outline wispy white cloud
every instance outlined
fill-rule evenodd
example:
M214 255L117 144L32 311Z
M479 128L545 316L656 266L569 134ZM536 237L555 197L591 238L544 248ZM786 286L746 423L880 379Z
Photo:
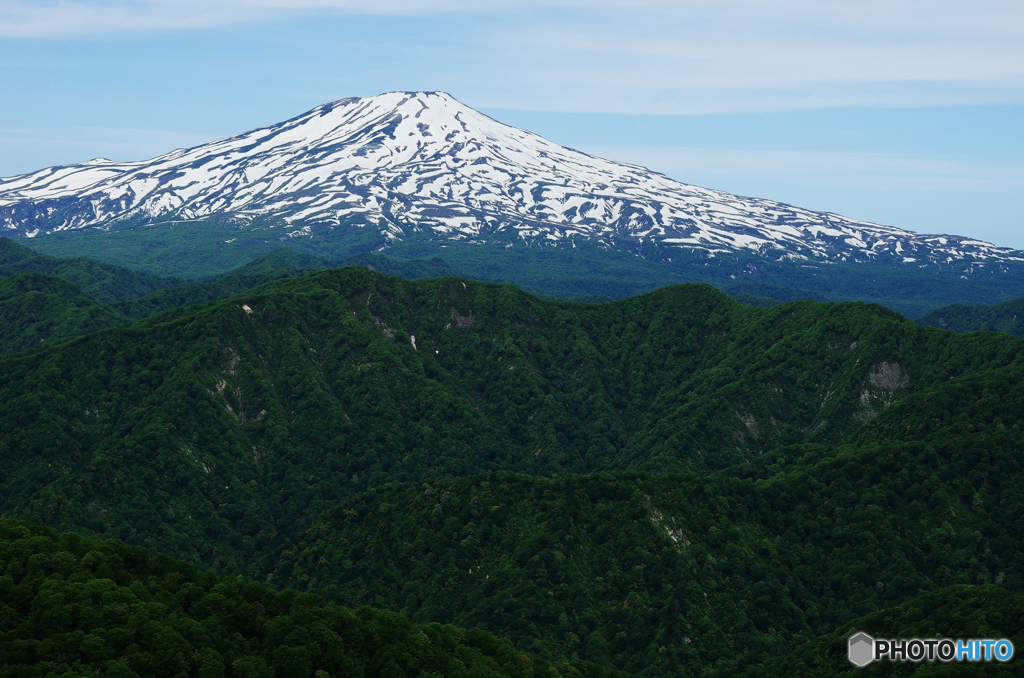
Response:
M827 42L838 37L872 41L880 39L923 40L972 38L984 41L1024 38L1024 8L1018 0L976 0L968 5L960 0L859 0L852 2L805 0L430 0L0 0L0 36L39 36L208 27L257 20L269 20L312 11L383 15L420 15L450 13L501 16L532 16L549 34L612 38L600 44L602 51L623 51L633 54L673 53L685 46L671 43L673 37L687 37L698 44L722 42L722 37L745 41L753 35ZM627 39L647 34L641 43Z
M1024 100L1024 4L995 0L969 5L949 0L888 2L829 2L732 0L728 2L685 2L639 10L623 6L610 6L562 21L542 20L528 26L515 26L498 37L513 69L532 74L534 86L555 99L562 90L561 110L594 110L599 101L619 112L646 111L686 113L844 105L930 105L936 103L986 103Z
M899 0L630 0L235 0L0 0L0 38L55 38L211 29L246 24L271 25L291 20L377 16L447 18L454 29L441 46L438 36L414 36L402 49L410 71L429 63L433 80L463 83L476 105L499 107L536 107L550 110L685 113L853 105L918 105L1024 101L1024 4L1017 0ZM389 40L383 32L380 36L355 36L354 40Z
M15 0L1 0L0 5L0 37L46 37L76 35L100 35L113 33L162 31L229 26L234 24L276 20L315 11L333 11L357 14L406 15L471 10L475 4L462 0L288 0L60 0L55 1Z

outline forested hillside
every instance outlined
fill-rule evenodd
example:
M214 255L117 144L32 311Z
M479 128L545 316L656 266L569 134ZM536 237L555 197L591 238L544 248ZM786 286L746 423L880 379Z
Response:
M946 586L991 584L1018 591L1024 586L1021 462L1024 391L1022 341L1001 333L960 334L918 325L879 305L801 301L759 308L744 305L707 285L680 285L597 306L548 301L509 286L449 278L412 282L359 267L310 273L269 260L230 278L124 303L146 313L220 289L225 295L266 277L261 286L226 300L166 309L136 322L0 358L0 513L98 537L112 537L199 565L311 592L344 606L369 605L408 615L413 622L480 627L549 662L588 661L648 677L750 670L865 616ZM23 305L38 285L42 308L103 320L96 309L115 309L48 278L24 276L12 299Z
M80 336L111 327L124 327L162 311L231 298L253 290L267 288L280 281L305 275L315 270L344 266L360 266L409 279L421 279L455 273L440 259L417 261L396 260L373 252L332 263L288 248L279 248L221 276L214 276L188 285L174 279L156 279L139 275L132 271L85 259L61 260L37 254L3 238L0 242L0 271L9 275L0 278L0 319L5 324L0 330L0 355L39 347L45 343ZM105 303L76 287L71 281L79 281L109 303Z
M983 331L995 331L1008 333L1019 338L1024 336L1024 297L990 305L980 305L956 304L940 308L922 317L917 321L921 324L960 332Z
M161 549L190 561L235 568L268 546L275 533L295 531L351 493L388 482L433 479L503 470L545 475L619 468L706 471L744 462L782 444L838 441L901 397L934 383L1012 362L1021 342L1004 335L958 335L920 327L885 309L859 304L823 305L805 301L761 310L744 306L707 286L678 286L621 302L588 307L545 302L513 288L448 278L414 283L352 267L291 280L255 296L159 314L128 329L110 330L0 362L0 437L4 511L56 525L74 525Z
M847 639L856 632L863 631L876 638L927 638L939 636L956 639L1010 639L1016 648L1024 646L1024 593L1012 593L1001 587L989 585L975 586L959 585L941 589L916 597L895 608L888 608L854 620L782 657L771 659L742 673L729 670L712 672L712 676L748 675L767 678L815 676L832 677L856 675L871 678L886 676L922 676L979 675L1009 676L1020 675L1019 658L1003 664L993 662L986 666L947 665L940 662L917 664L910 662L876 662L859 669L853 668L847 657Z
M104 329L129 326L134 322L162 311L230 298L259 287L268 287L279 281L303 275L308 272L291 269L277 269L272 271L245 276L233 274L212 282L162 289L146 296L107 304L86 294L62 278L35 273L24 273L0 279L0 320L4 321L0 333L0 354L9 354L40 347L46 343L82 336Z
M509 643L480 630L437 624L414 625L401 615L364 607L355 610L329 605L316 596L291 590L275 591L249 581L197 572L185 563L113 540L101 542L19 521L0 521L0 622L0 678L67 676L284 678L444 676L454 678L559 677L625 678L629 676L579 662L556 665L518 651Z
M158 290L182 284L181 278L163 277L138 272L134 270L84 257L63 259L38 253L8 238L0 237L0 276L10 276L22 273L37 273L60 278L69 282L83 292L104 302L111 302L144 296Z
M708 669L744 668L765 661L784 650L829 634L856 617L894 606L941 586L994 583L1020 592L1024 586L1024 551L1017 536L1024 528L1024 489L1020 451L1024 446L1024 368L1020 365L938 385L909 397L858 435L856 444L788 446L710 476L619 472L548 479L505 474L376 488L345 501L325 520L286 543L252 570L258 578L276 586L295 586L333 599L400 610L419 622L446 619L465 625L477 624L528 649L554 657L578 656L645 675L700 675Z
M12 353L41 347L47 342L80 336L111 327L127 326L130 322L117 309L86 294L63 279L36 273L23 273L0 279L0 353Z

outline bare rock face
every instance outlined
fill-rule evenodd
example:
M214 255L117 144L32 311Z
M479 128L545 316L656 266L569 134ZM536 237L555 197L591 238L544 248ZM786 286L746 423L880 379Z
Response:
M883 362L870 372L869 377L870 383L880 388L890 391L906 386L910 383L910 377L902 371L898 363Z
M910 376L902 370L897 362L883 362L875 366L869 373L865 387L860 394L860 403L855 417L862 421L870 421L882 410L894 403L897 399L896 391L908 385L911 380Z

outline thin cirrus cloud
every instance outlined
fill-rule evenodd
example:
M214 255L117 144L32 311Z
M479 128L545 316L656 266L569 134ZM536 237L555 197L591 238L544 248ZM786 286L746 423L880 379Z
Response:
M213 5L208 3L176 0L143 2L123 2L115 0L104 2L28 2L15 0L0 2L0 36L11 38L46 38L113 34L140 31L158 31L217 27L245 21L259 20L271 17L270 10L255 3L233 3Z
M737 111L855 105L930 105L1024 101L1024 5L1017 0L978 0L968 6L960 0L856 0L673 0L492 0L488 2L461 0L115 0L42 2L0 0L0 38L120 37L137 33L219 29L246 25L302 34L302 22L340 22L377 17L386 22L347 39L368 48L383 41L404 54L389 74L398 82L458 83L459 93L475 106L536 108L545 110L680 113ZM398 43L387 27L389 21L421 20L429 30L402 34Z
M965 5L947 0L892 2L760 2L736 0L722 3L693 2L635 10L622 6L609 6L563 21L539 21L527 26L516 26L500 36L503 50L518 69L536 75L535 84L554 98L567 89L560 110L593 110L600 100L624 113L638 104L647 112L682 113L765 110L827 106L890 106L1024 102L1024 4L993 1Z
M447 2L423 0L396 0L377 2L362 0L141 0L89 0L46 2L19 0L2 0L0 4L0 37L56 37L76 35L97 35L137 31L161 31L228 26L236 24L274 20L305 13L328 10L362 14L396 15L465 10L471 3L454 0Z

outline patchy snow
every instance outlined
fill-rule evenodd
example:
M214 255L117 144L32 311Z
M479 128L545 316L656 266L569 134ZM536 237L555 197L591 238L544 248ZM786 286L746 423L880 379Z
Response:
M607 243L606 235L703 249L709 254L739 249L781 249L781 257L836 259L876 255L894 246L897 257L910 249L918 260L946 262L969 256L1020 260L1020 254L976 240L951 236L928 236L764 200L684 184L637 166L598 158L559 146L532 133L501 124L440 92L393 92L374 97L345 99L323 105L287 121L189 149L179 149L149 161L117 162L100 159L0 180L0 231L24 235L97 226L138 213L191 220L220 212L232 215L277 215L282 223L300 226L305 222L337 222L361 214L393 240L404 238L403 227L431 225L438 238L486 238L481 232L516 230L521 239L536 243L584 238ZM55 226L47 219L60 199L63 223ZM314 237L307 227L288 231L289 237ZM81 208L67 208L67 201L78 198Z

